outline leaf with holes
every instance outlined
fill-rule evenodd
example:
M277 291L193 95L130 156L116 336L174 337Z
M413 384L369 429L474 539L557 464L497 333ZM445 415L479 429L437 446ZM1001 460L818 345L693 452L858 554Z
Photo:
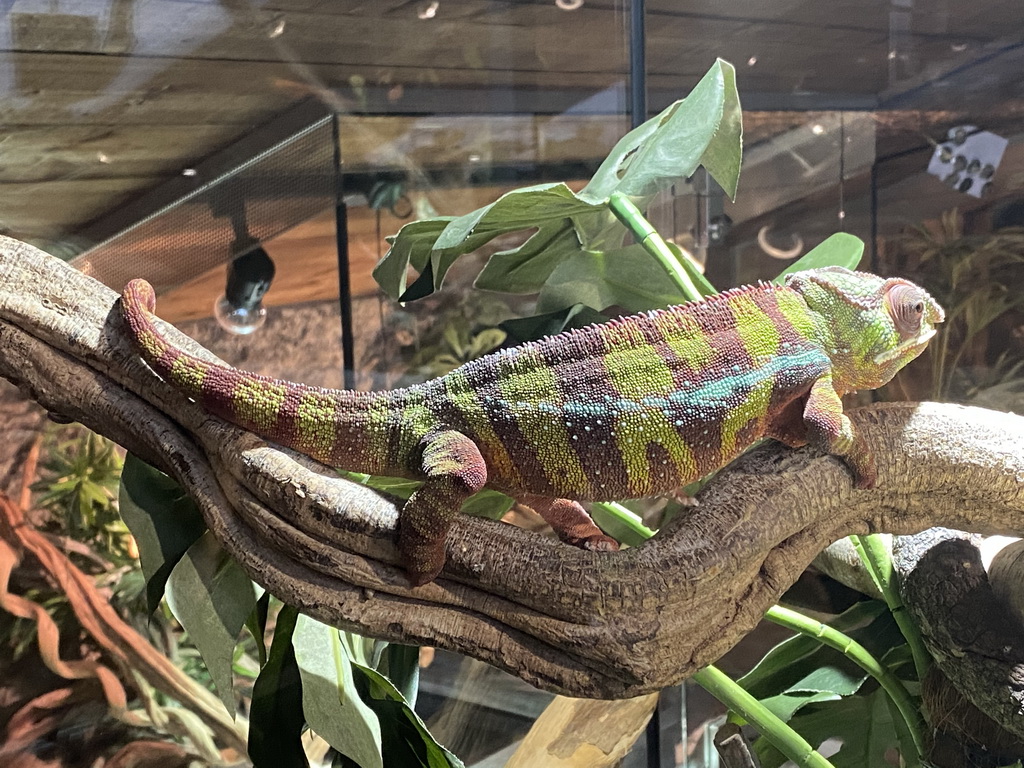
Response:
M380 286L395 299L419 299L440 288L450 267L458 259L503 234L536 230L522 246L493 255L478 278L478 287L501 291L534 292L547 283L557 267L586 249L599 252L622 250L627 232L608 207L609 198L617 191L632 198L643 208L657 193L703 166L734 197L739 175L743 128L733 66L719 59L689 95L622 138L583 190L576 194L564 183L543 184L508 192L492 203L457 218L431 219L405 225L390 242L391 247L374 272ZM406 273L410 266L420 272L419 278L406 290Z

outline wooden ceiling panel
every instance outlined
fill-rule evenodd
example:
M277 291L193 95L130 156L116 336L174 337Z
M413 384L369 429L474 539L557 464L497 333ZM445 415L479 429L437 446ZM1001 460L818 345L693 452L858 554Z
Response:
M140 189L124 179L82 179L12 184L0 184L0 232L35 242L64 240L68 234L67 222L90 220L125 201ZM144 180L140 185L148 185Z
M163 126L93 126L72 124L61 126L28 127L9 132L0 143L0 185L95 179L138 179L151 180L176 175L202 157L185 154L191 149L223 145L237 136L243 126L210 124ZM183 150L169 156L166 146L176 143Z
M425 169L458 168L472 169L473 165L548 164L596 160L606 154L628 128L627 120L619 115L557 115L553 116L515 115L445 116L344 117L340 123L341 149L345 171L354 172L377 170L421 168Z
M6 56L5 65L9 78L8 92L0 102L0 125L12 127L31 125L152 125L197 124L228 125L253 124L255 116L261 122L301 98L287 88L294 72L281 62L201 62L163 58L113 57L18 53Z
M371 63L375 66L428 66L433 63L449 68L486 66L488 62L530 69L549 69L544 55L559 55L568 48L577 54L567 71L602 71L609 65L606 39L625 54L625 36L621 34L620 15L586 6L569 14L550 4L497 4L480 0L460 0L460 13L452 14L447 3L440 3L438 13L430 19L419 19L415 3L382 17L379 11L345 14L308 10L279 11L173 0L149 0L120 15L116 5L106 19L102 10L94 15L61 13L10 13L11 50L223 60L250 61L299 61L311 64ZM538 37L549 34L558 39L558 46L538 45Z
M426 67L384 68L368 63L349 66L301 65L277 61L215 61L34 54L8 54L5 64L9 84L0 105L0 126L13 127L72 123L78 125L133 125L206 124L256 125L300 100L314 95L338 109L356 110L360 105L360 91L352 85L356 77L368 87L413 87L576 88L599 91L619 78L597 73L566 73L555 71L476 70ZM394 111L402 112L401 94L389 104ZM0 94L5 83L0 77Z
M401 0L267 0L259 5L197 0L148 0L142 3L14 3L4 18L0 73L0 221L14 235L59 239L80 230L94 217L163 182L310 96L343 113L375 113L348 120L342 147L347 169L446 168L469 174L474 165L537 164L598 160L626 127L621 117L568 114L550 117L608 89L597 110L623 110L627 53L625 0L587 0L577 11L562 12L552 0L440 0L432 18L419 18L430 3ZM909 110L927 97L929 109L951 110L960 96L970 96L971 115L981 121L1021 95L1013 46L1021 43L1019 0L917 0L905 7L886 0L647 0L649 87L661 93L686 93L718 55L736 63L741 94L798 96L818 110L852 97ZM771 135L770 121L751 119L751 140ZM943 92L928 86L951 70L963 74ZM508 115L430 119L426 114L468 112Z

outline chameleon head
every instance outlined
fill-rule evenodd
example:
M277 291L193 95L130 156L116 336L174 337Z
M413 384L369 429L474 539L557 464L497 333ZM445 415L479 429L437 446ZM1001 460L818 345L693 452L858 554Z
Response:
M834 385L839 392L878 388L888 382L898 371L922 352L936 332L935 326L944 320L944 310L924 289L904 279L879 277L868 273L851 271L840 267L829 267L790 274L785 284L801 294L808 307L821 318L822 341L832 358Z

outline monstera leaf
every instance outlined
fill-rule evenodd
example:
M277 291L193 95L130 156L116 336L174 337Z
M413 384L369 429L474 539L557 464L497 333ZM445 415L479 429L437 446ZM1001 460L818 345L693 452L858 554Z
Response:
M493 203L460 217L429 219L410 223L389 240L392 246L373 272L379 284L393 299L410 300L424 296L441 287L449 268L460 258L502 234L535 230L521 246L492 255L478 277L478 288L524 293L540 292L559 266L573 259L615 258L618 273L641 267L647 256L638 248L623 247L627 230L609 209L609 200L616 192L627 196L643 209L658 192L688 176L702 164L727 192L734 197L738 182L743 128L733 66L719 59L686 98L672 104L657 116L623 136L583 190L574 193L565 183L542 184L508 192ZM613 304L643 309L685 299L680 296L651 296L639 302L632 285L626 292L612 280L593 287L608 307ZM419 272L419 279L407 287L407 273L410 266ZM547 311L562 309L572 305L548 300Z

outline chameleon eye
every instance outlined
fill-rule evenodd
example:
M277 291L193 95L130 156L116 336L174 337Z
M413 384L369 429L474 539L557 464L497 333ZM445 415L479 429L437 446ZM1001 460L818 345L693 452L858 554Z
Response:
M896 284L888 292L888 309L898 331L904 335L912 335L917 333L920 329L926 306L922 292L914 286L903 284Z

